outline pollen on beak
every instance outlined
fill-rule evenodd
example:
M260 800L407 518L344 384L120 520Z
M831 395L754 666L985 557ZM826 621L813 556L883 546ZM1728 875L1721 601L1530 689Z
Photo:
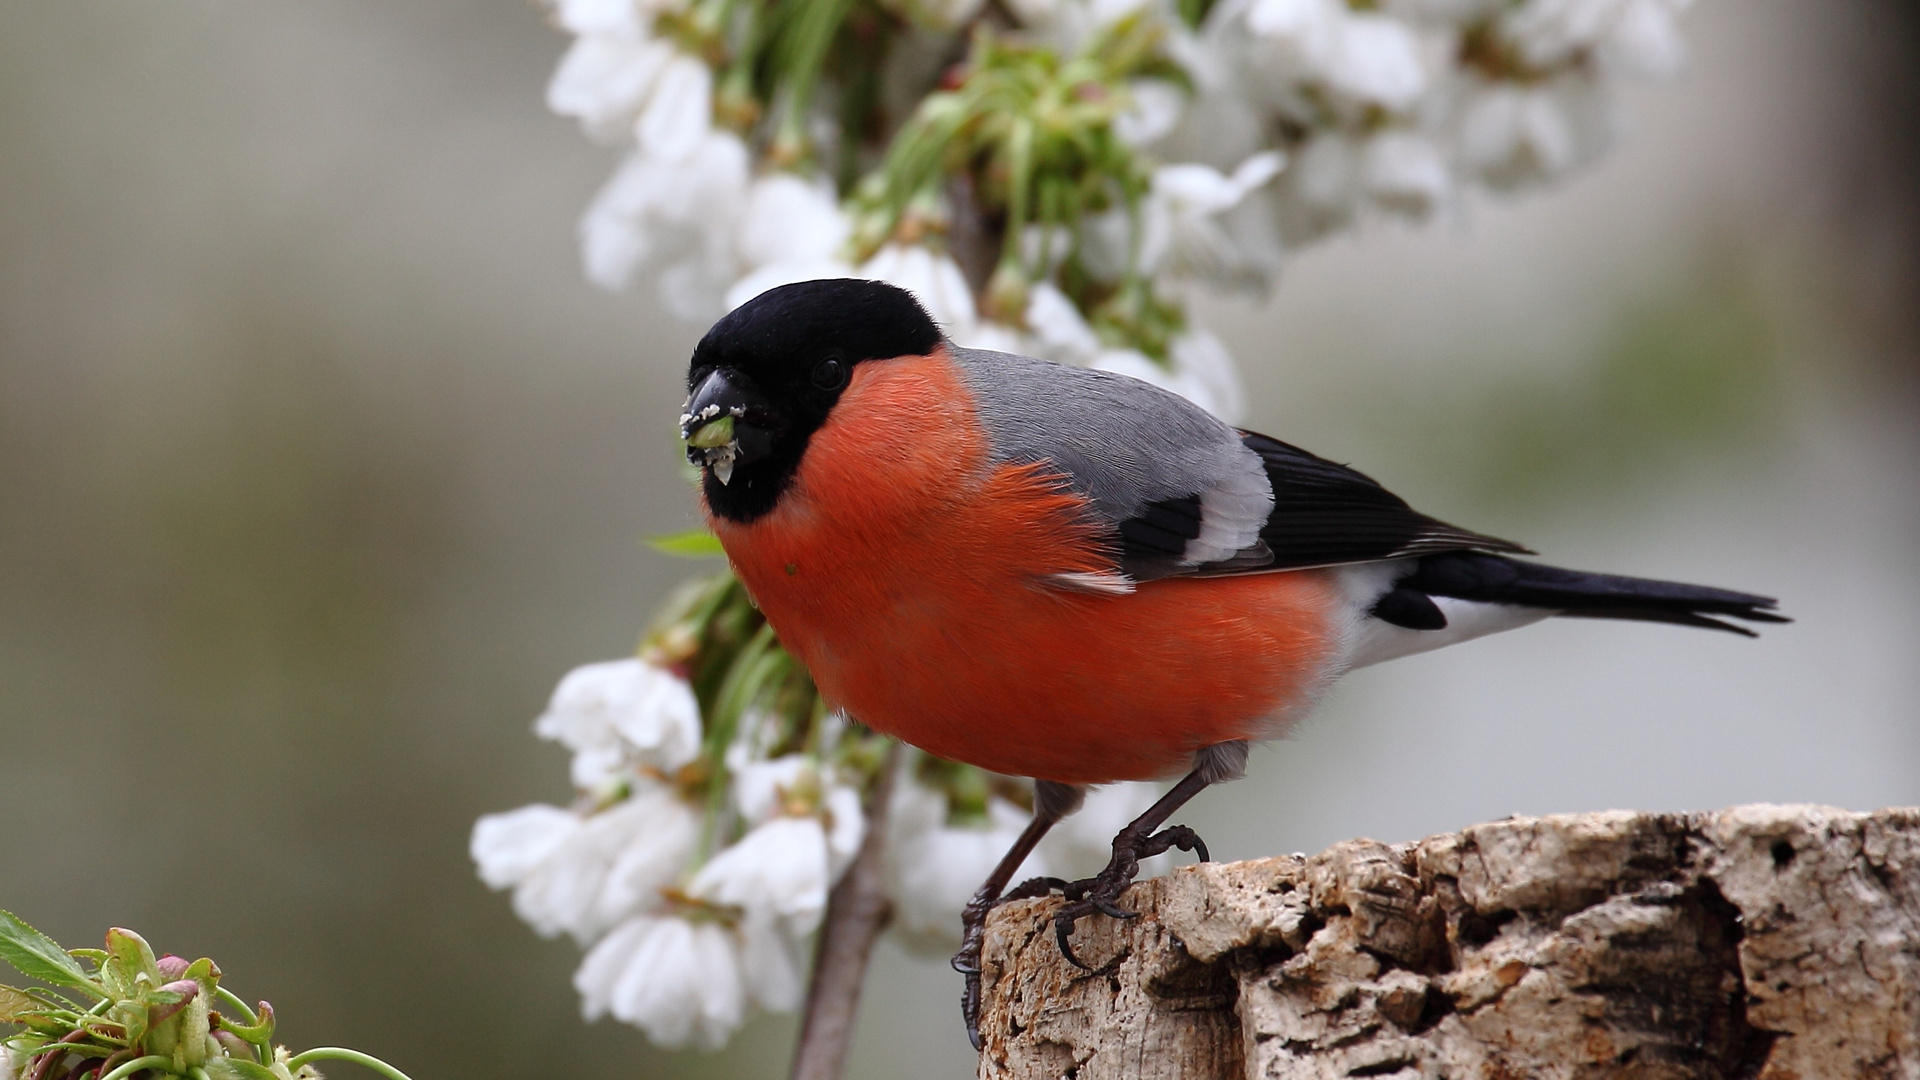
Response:
M688 461L708 471L722 486L729 483L736 467L763 459L770 453L773 434L767 423L773 416L745 377L735 372L715 370L694 389L680 418L680 433L685 442Z
M709 470L723 486L729 483L735 462L739 455L740 446L735 428L735 418L731 415L724 415L704 423L686 437L689 458Z

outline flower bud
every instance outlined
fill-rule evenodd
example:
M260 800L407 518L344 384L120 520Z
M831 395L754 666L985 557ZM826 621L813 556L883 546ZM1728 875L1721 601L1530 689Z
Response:
M232 1032L224 1030L215 1030L211 1035L225 1052L226 1056L243 1061L257 1061L257 1055L252 1045Z
M196 981L183 979L170 982L159 987L159 992L179 995L179 999L173 1002L157 1003L148 1007L148 1024L156 1027L186 1008L200 994L200 985Z

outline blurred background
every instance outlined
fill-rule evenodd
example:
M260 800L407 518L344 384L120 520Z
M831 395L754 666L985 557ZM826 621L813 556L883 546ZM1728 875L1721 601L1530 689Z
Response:
M695 524L674 441L682 365L700 330L662 314L649 288L610 297L580 279L573 221L614 162L541 106L541 89L566 40L517 0L65 0L0 8L0 903L74 947L127 924L167 951L216 957L239 993L273 999L290 1044L348 1044L389 1058L416 1076L782 1076L793 1022L762 1018L719 1055L659 1053L636 1030L578 1019L572 943L538 941L475 879L464 849L476 814L567 795L563 751L533 740L527 724L568 667L629 652L655 601L694 566L648 552L642 538ZM1680 629L1566 621L1357 674L1294 739L1258 750L1248 779L1204 797L1186 817L1225 859L1316 849L1356 834L1397 842L1513 813L1810 801L1861 809L1920 802L1920 32L1909 0L1702 0L1684 23L1696 55L1686 78L1632 95L1633 132L1598 168L1515 204L1481 200L1458 224L1422 230L1377 227L1297 256L1269 304L1207 308L1250 374L1251 425L1361 467L1436 516L1527 542L1558 563L1775 593L1798 622L1756 642ZM852 1063L856 1077L970 1075L951 971L882 946Z

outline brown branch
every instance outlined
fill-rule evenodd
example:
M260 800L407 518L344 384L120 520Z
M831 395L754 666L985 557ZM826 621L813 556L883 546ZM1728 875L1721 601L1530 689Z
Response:
M901 750L897 742L889 750L866 807L866 834L857 857L830 895L817 948L804 1016L790 1076L794 1080L838 1080L843 1074L870 950L892 914L884 887L882 867L890 794Z

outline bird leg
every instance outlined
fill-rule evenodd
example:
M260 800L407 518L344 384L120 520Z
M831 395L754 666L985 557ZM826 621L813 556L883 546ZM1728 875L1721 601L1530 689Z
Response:
M1171 815L1210 784L1237 776L1244 766L1247 743L1231 742L1205 748L1197 755L1194 769L1113 838L1113 855L1107 867L1094 877L1069 883L1062 891L1068 902L1054 914L1057 942L1063 958L1083 970L1091 970L1072 950L1070 939L1079 918L1098 913L1121 919L1135 918L1139 913L1121 908L1116 903L1138 873L1140 861L1174 848L1196 852L1201 861L1211 861L1206 845L1193 830L1183 825L1160 829Z
M964 976L962 1007L970 1043L977 1052L983 1046L978 1027L981 983L981 957L986 917L993 908L1008 901L1045 895L1053 888L1065 887L1066 883L1052 878L1034 878L1002 896L1006 885L1044 835L1057 822L1080 807L1085 790L1072 785L1035 780L1034 817L962 911L963 944L951 960L952 967Z

